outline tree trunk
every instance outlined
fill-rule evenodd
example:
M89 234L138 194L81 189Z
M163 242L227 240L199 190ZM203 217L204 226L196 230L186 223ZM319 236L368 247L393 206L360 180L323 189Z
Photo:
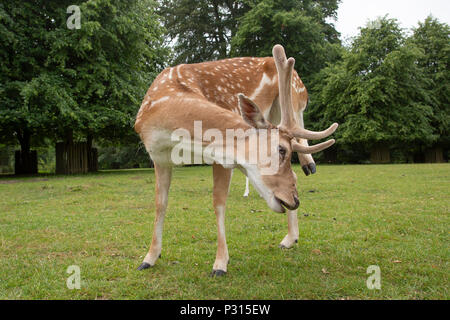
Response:
M37 155L37 151L30 149L31 136L28 130L19 130L18 135L18 139L21 146L21 150L17 150L15 153L15 175L26 174L38 174Z
M380 145L373 147L371 151L371 162L375 164L383 164L390 163L390 151L388 147Z
M436 147L425 151L425 162L428 163L441 163L445 162L444 159L443 153L443 149L438 147Z
M92 148L92 136L88 135L87 142L73 142L73 135L71 131L67 131L65 142L60 142L55 145L56 159L56 174L81 174L98 171L98 153L96 148Z
M87 142L81 142L69 144L64 142L56 143L55 149L56 153L56 174L82 174L88 172L88 157Z
M88 162L88 172L97 172L98 170L98 151L96 148L92 148L93 140L93 136L90 134L88 134L87 139Z
M15 174L17 175L28 174L37 174L38 172L37 159L37 152L36 150L32 150L28 152L23 152L22 150L19 150L15 151Z

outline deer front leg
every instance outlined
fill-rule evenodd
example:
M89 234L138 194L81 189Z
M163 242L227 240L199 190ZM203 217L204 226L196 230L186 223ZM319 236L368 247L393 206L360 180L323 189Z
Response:
M222 165L213 164L213 177L214 181L213 192L213 204L216 216L218 236L216 259L213 268L212 276L222 276L226 274L229 260L228 248L227 247L225 231L225 214L226 200L228 195L231 177L232 173L232 169L225 169Z
M155 163L156 189L155 195L156 201L155 200L156 210L152 242L148 252L144 259L143 263L138 267L138 271L152 267L160 256L162 247L162 236L164 219L168 201L168 193L169 191L172 173L172 168L160 166Z
M288 222L288 233L282 241L279 246L280 248L285 249L289 249L293 247L298 241L299 236L298 221L297 210L293 210L295 211L289 211L287 212Z

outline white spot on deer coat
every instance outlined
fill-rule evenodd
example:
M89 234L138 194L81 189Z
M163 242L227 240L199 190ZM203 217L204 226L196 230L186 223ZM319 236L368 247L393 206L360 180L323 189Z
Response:
M152 107L156 104L162 103L163 102L169 100L170 97L168 96L164 96L166 97L163 97L157 100L152 102L150 106L151 107Z
M269 85L274 85L276 81L276 77L274 76L273 80L269 78L266 73L264 73L261 81L258 87L250 97L250 99L255 99L261 92L264 88L265 87Z

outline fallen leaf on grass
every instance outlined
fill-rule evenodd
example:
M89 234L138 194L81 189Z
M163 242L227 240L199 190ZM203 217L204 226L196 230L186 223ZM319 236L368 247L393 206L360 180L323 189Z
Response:
M321 250L317 249L314 249L310 252L317 255L321 255L322 254Z
M330 274L325 268L321 268L323 269L321 270L323 274Z
M77 192L82 191L86 188L83 186L71 186L70 188L69 186L69 191L73 192Z

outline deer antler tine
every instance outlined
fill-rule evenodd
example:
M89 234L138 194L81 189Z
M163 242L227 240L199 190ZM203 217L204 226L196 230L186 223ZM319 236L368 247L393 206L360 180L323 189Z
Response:
M278 74L279 78L278 85L279 83L279 95L281 114L281 126L287 129L293 128L295 126L295 122L292 105L292 94L291 85L293 69L295 63L295 59L291 58L287 59L284 48L280 45L275 45L273 49L273 55L277 69Z
M274 46L273 49L272 54L273 52L273 56L278 62L282 63L286 60L286 56L285 52L284 47L278 44Z
M292 144L293 150L299 153L306 154L311 154L319 152L324 150L328 148L334 144L336 140L332 139L331 139L327 141L313 146L303 146L296 142L292 142Z
M319 132L311 131L298 127L291 129L292 134L296 137L299 138L310 140L319 140L327 137L331 135L335 132L339 125L336 122L327 129L323 131Z

